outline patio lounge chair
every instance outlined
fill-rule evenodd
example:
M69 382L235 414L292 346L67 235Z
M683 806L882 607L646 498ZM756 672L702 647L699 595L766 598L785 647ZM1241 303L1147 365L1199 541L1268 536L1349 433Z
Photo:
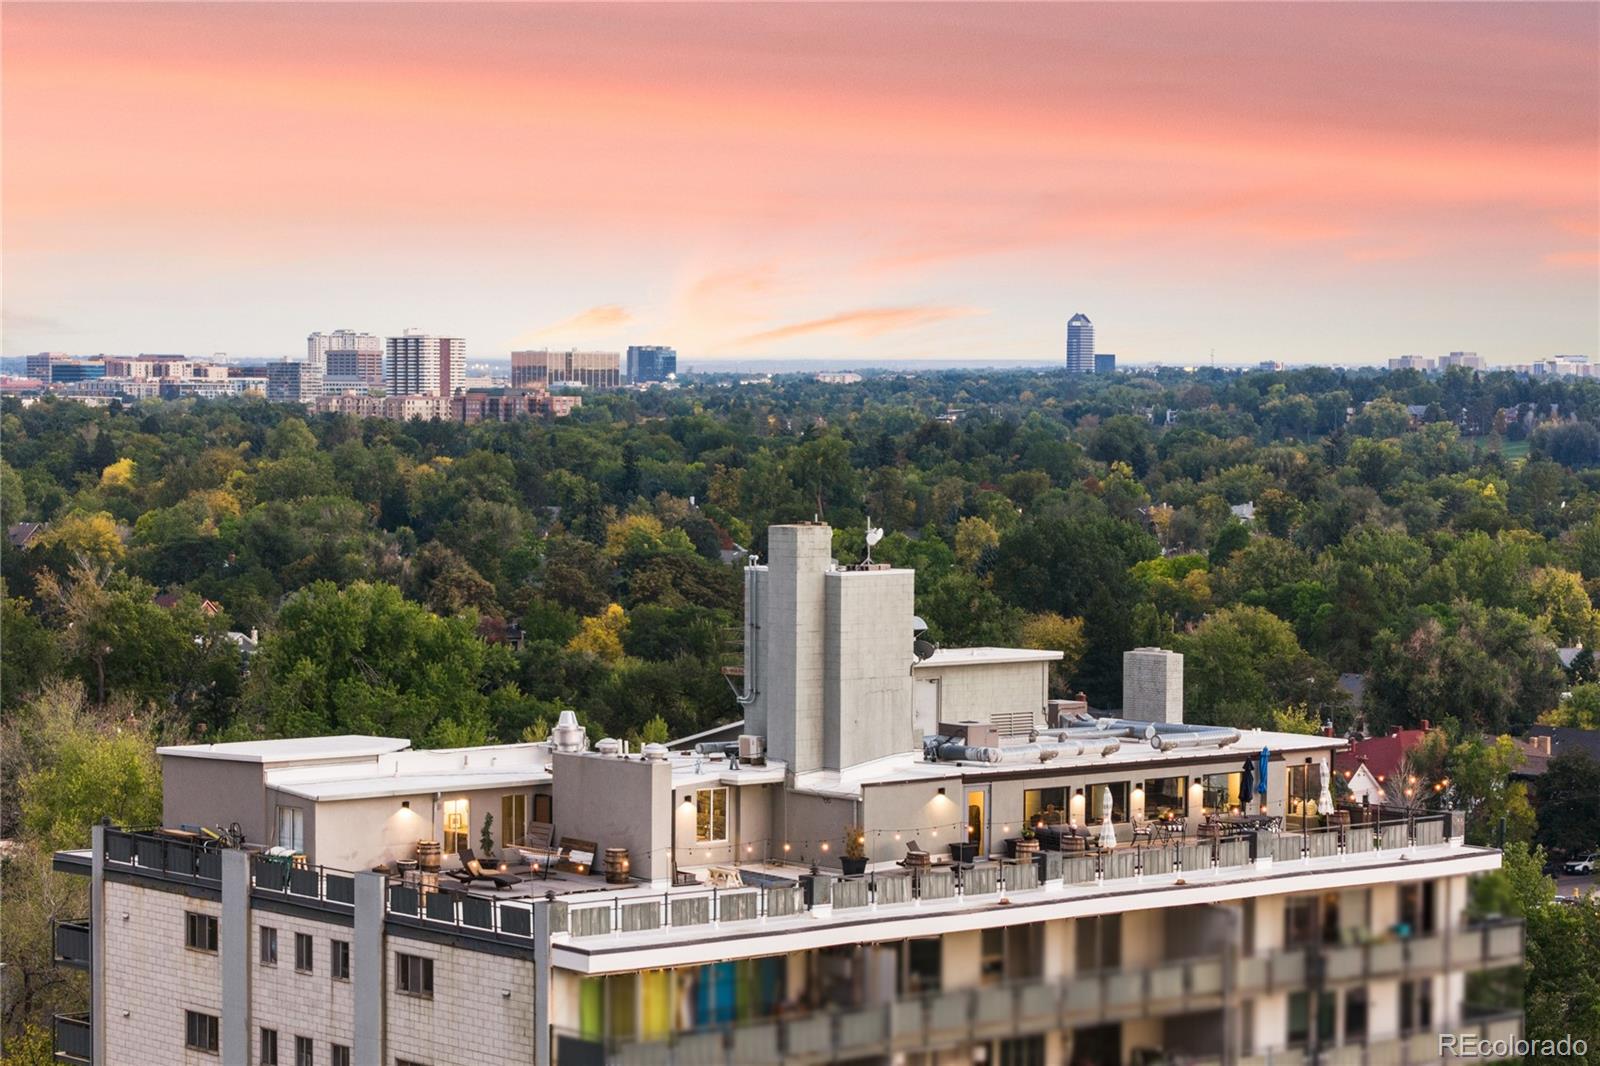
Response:
M480 862L470 849L463 849L458 854L461 864L461 869L440 872L463 884L470 885L482 881L488 881L498 889L508 888L521 882L523 878L509 874L484 870Z

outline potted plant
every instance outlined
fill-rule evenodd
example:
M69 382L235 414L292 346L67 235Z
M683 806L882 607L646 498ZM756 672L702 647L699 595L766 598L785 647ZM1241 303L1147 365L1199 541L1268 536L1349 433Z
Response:
M1016 857L1021 858L1030 857L1039 851L1040 845L1034 828L1030 825L1026 825L1022 828L1019 838L1015 841L1014 850Z
M480 860L487 862L493 858L494 850L494 839L492 830L493 822L493 815L486 812L482 826L479 839L481 853Z
M867 861L865 846L865 828L856 824L846 827L843 842L844 846L841 858L842 873L846 876L859 876L865 872Z
M965 841L954 842L949 845L949 850L953 861L962 865L970 865L975 862L978 849L977 843L970 839L971 830L969 828L969 839Z

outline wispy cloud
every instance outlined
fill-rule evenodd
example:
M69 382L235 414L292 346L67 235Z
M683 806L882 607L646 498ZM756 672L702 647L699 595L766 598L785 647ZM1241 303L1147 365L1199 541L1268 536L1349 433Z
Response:
M812 334L842 334L868 338L891 332L914 329L941 321L984 313L980 309L957 306L926 305L921 306L868 308L845 311L834 315L797 322L744 336L734 342L743 345L762 345Z
M600 332L619 328L633 321L633 315L623 306L615 304L595 306L554 324L534 331L531 336L547 336L577 332Z
M1563 268L1592 268L1600 265L1600 251L1592 250L1577 250L1546 253L1543 257L1543 262L1548 266Z

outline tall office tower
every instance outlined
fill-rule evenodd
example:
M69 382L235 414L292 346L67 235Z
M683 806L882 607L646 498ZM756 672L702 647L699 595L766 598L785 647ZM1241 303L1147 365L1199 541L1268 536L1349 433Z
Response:
M1091 320L1081 312L1076 314L1069 320L1068 327L1066 361L1066 368L1069 373L1092 373L1094 369L1094 329Z
M331 373L326 367L326 356L329 351L352 351L373 353L381 359L384 349L383 340L375 335L341 328L330 333L315 332L309 335L307 341L307 362L323 369L325 373Z
M676 374L676 353L674 348L666 346L630 346L627 350L627 379L631 384L665 381Z
M520 387L538 384L553 385L576 385L594 388L615 388L621 384L621 357L617 352L526 350L512 352L512 387Z
M387 338L387 384L390 395L409 395L430 394L447 398L464 387L465 371L465 343L463 339L428 335L417 329L407 329L402 336Z

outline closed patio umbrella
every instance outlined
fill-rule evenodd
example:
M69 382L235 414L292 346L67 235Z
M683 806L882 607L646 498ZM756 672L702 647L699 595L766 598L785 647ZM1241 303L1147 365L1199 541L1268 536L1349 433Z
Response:
M1110 788L1106 786L1103 790L1103 805L1104 815L1099 837L1100 848L1107 850L1114 849L1117 842L1112 819L1112 797Z

